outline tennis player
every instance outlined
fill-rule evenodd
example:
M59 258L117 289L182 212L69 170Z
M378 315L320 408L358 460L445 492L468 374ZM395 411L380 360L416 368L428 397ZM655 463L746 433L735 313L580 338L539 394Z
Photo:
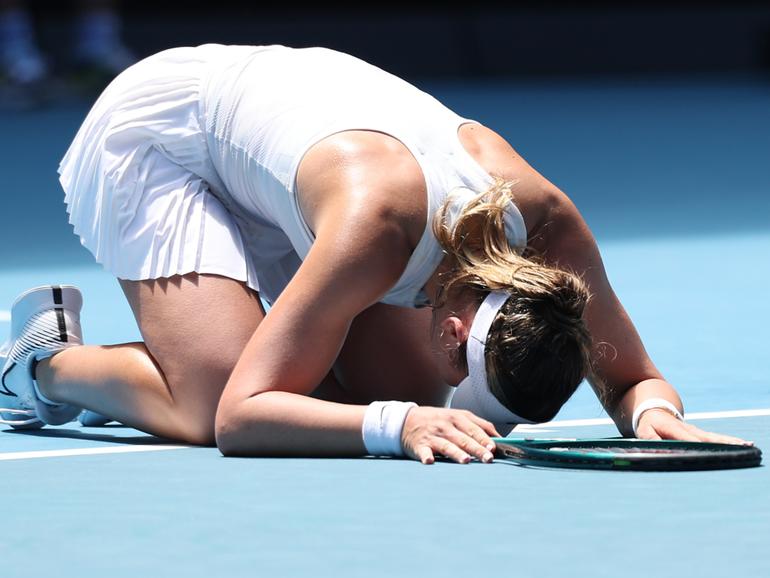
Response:
M225 455L405 455L431 464L437 454L459 462L492 461L493 437L519 423L549 421L587 376L622 434L650 438L741 442L684 423L681 399L650 360L633 325L608 282L594 237L570 199L531 167L495 131L456 114L407 82L349 55L326 49L206 45L162 51L123 72L95 103L59 167L71 225L98 262L118 278L138 322L144 342L107 346L82 345L79 290L70 286L37 287L22 295L12 307L12 337L3 355L4 419L19 428L68 422L86 408L150 433L196 444L217 444ZM271 305L266 315L260 297Z

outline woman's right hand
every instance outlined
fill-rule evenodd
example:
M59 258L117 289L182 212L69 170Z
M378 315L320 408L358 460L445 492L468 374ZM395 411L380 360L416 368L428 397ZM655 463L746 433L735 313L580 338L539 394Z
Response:
M404 452L411 458L420 460L424 464L432 464L435 460L434 454L440 454L459 463L469 463L473 457L484 463L492 462L495 445L490 436L500 436L493 425L488 421L478 417L469 411L429 407L414 407L409 412L404 423L401 439Z

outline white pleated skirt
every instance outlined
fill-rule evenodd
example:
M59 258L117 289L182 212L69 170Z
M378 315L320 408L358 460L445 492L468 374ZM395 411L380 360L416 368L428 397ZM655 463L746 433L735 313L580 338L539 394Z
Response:
M148 58L127 69L108 86L90 111L60 164L59 172L70 222L82 243L106 269L120 279L137 280L163 278L195 272L221 275L244 282L254 290L259 290L259 282L236 221L211 186L218 178L209 158L205 135L199 119L200 88L207 71L224 47L211 45L202 47L171 49ZM275 298L299 265L298 259L294 259L284 275L271 283L268 297Z

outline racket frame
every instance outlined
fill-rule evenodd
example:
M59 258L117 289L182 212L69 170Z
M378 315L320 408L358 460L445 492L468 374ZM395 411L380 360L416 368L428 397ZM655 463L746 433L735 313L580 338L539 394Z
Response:
M674 440L642 440L630 438L548 439L528 438L492 438L497 447L495 453L497 459L525 466L628 471L690 471L745 468L761 465L762 452L758 447L702 442L690 442ZM642 450L657 450L662 453L630 452L618 452L606 451L615 447L638 448ZM582 450L595 447L595 452Z

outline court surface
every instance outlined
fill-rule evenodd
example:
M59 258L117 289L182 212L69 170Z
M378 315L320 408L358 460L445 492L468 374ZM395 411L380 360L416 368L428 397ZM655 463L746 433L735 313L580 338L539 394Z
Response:
M71 424L32 433L0 431L2 576L384 576L644 577L648 576L755 577L770 575L770 473L768 468L700 473L624 473L546 470L502 464L432 465L389 459L225 459L214 449L179 446L118 425L90 429ZM573 198L598 238L609 275L659 368L678 387L693 424L754 440L770 456L770 387L767 332L770 320L770 85L755 80L702 78L690 81L536 82L435 82L422 85L463 115L480 120L507 137L522 155ZM37 112L0 112L2 194L0 238L0 333L7 334L9 305L19 292L41 283L75 283L85 295L84 330L88 343L111 343L138 339L137 329L115 281L99 269L70 233L54 171L87 106L72 102ZM588 386L583 385L553 423L529 428L529 435L548 437L617 436Z

